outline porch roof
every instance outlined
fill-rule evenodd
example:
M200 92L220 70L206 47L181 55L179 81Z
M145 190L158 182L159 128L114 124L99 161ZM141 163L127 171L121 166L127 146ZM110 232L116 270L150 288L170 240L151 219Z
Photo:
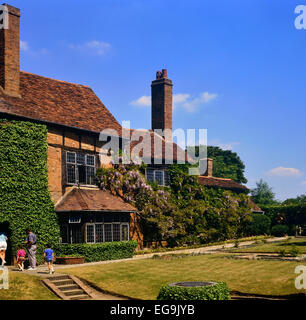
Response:
M85 211L83 212L91 211L114 212L137 212L136 208L131 205L127 203L121 198L112 194L108 191L103 191L99 189L88 189L73 187L71 190L67 191L63 197L59 201L55 206L55 212L76 212Z

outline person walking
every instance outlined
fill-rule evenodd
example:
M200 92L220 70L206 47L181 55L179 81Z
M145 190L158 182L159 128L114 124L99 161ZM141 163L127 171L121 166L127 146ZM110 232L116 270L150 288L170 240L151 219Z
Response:
M22 245L20 245L22 244L18 245L18 249L16 257L17 257L17 265L20 271L23 271L24 269L24 263L26 254L25 250L24 250Z
M0 257L2 260L2 266L4 266L5 262L6 264L5 258L7 246L7 243L8 239L5 233L1 232L0 233Z
M29 266L28 270L32 270L36 269L36 248L37 250L36 244L37 238L35 234L33 233L31 229L26 229L27 236L25 241L27 245L28 257L29 262L30 266Z
M44 253L44 259L48 266L48 268L49 274L55 273L54 272L53 264L54 258L54 252L49 244L47 244Z

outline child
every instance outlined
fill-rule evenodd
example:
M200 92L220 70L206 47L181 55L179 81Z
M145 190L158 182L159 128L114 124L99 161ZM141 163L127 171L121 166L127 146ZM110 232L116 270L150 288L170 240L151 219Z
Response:
M26 253L22 246L23 245L18 245L17 258L17 264L20 271L23 271L24 269L24 264Z
M47 243L46 248L44 252L44 258L46 263L47 261L49 273L50 274L54 273L53 263L54 257L54 253L52 249L51 250L49 243L48 245Z

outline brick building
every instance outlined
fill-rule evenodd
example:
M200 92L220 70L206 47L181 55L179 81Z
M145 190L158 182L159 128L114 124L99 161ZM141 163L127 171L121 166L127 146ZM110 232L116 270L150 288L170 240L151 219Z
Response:
M105 129L112 129L119 133L120 143L124 140L125 131L110 112L88 86L70 83L20 71L20 40L19 36L20 10L14 7L7 5L9 20L9 29L0 29L0 118L16 119L41 123L47 125L49 191L60 219L62 242L67 243L76 243L85 242L90 243L136 239L141 245L143 237L135 208L109 192L100 190L95 184L94 179L97 168L101 167L100 151L107 152L103 148L105 143L99 140L100 132ZM150 181L155 181L161 185L166 185L169 180L166 161L167 156L165 150L169 144L172 148L171 156L174 162L187 159L187 154L172 141L172 136L161 137L154 130L159 129L163 130L167 129L172 130L172 82L167 75L167 70L163 70L156 73L156 79L152 81L152 130L145 130L151 139L149 156L154 163L146 168L146 178ZM242 191L246 188L229 179L223 179L212 177L212 160L208 159L208 169L205 176L199 177L199 182L204 185ZM157 152L153 146L158 142L163 147ZM133 141L130 146L134 147L141 142L141 137L138 141ZM142 133L137 130L127 130L130 135L135 132ZM146 153L143 149L139 154L146 158Z

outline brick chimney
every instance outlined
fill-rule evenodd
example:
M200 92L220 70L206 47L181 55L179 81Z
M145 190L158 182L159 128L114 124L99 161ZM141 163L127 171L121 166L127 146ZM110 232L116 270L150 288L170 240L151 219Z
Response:
M20 37L19 33L20 21L20 10L12 6L4 4L0 8L0 10L3 9L2 15L4 20L8 19L7 21L3 21L0 31L0 89L7 95L20 97L19 87L20 79Z
M205 175L209 177L212 177L213 175L213 159L211 158L207 158L207 170Z
M167 76L167 70L162 68L162 71L157 71L156 76L156 80L152 81L151 88L152 110L152 130L157 129L168 129L172 130L172 89L173 85L171 80Z

